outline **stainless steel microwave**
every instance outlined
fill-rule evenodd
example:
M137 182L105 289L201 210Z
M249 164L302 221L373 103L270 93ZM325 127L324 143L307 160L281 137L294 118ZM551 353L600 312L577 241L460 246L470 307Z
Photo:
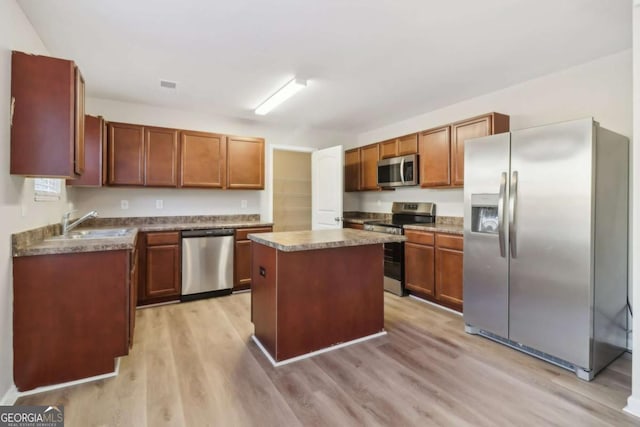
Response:
M418 185L418 156L414 154L405 156L391 158L380 160L377 165L377 182L379 187L393 187Z

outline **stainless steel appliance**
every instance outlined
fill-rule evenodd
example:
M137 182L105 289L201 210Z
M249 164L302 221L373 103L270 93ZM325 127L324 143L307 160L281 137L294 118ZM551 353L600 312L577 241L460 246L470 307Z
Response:
M182 231L182 300L184 301L220 295L230 294L233 286L234 234L233 229L208 229L204 230Z
M365 230L398 235L404 234L403 225L421 223L431 223L435 222L435 204L420 202L416 203L398 202L394 202L392 206L392 219L388 222L375 222L363 224ZM406 295L405 287L404 266L404 243L401 242L397 243L384 243L384 289L389 292L402 296Z
M628 139L605 129L589 118L522 130L465 141L464 235L465 245L464 268L464 318L467 332L481 334L572 370L582 379L588 380L625 350L626 339L628 186Z
M405 156L390 158L378 161L377 168L377 180L378 186L383 187L416 186L419 183L418 178L418 156L414 154Z

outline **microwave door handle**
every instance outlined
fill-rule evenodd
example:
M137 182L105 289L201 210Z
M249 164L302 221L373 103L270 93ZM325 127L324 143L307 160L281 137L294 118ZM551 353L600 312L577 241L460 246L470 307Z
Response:
M505 197L507 177L507 172L502 172L501 177L499 190L498 209L498 233L500 256L504 258L506 256L505 245L505 226L504 222L505 204Z
M404 165L405 159L403 158L401 159L400 168L400 176L402 184L406 183L405 182L404 175Z

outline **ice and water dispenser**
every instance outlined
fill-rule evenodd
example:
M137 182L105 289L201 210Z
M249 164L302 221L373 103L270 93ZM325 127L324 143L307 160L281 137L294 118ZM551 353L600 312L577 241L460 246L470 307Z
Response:
M498 234L499 224L499 214L498 212L499 194L471 194L471 212L472 216L471 229L472 232L489 234Z

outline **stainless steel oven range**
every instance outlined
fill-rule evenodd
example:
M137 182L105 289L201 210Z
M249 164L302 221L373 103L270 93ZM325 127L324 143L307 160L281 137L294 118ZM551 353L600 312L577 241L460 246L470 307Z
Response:
M363 224L365 230L398 235L404 234L403 226L408 224L429 223L435 223L435 204L426 202L394 202L392 206L392 218L390 222L375 222ZM404 243L386 243L384 246L384 289L399 296L406 295L405 287L404 266Z

